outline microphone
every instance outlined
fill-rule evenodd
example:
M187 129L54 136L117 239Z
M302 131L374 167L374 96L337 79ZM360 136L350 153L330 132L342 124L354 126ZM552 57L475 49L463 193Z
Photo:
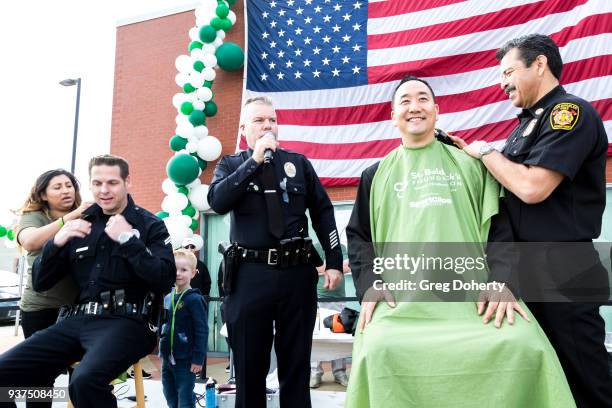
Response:
M270 163L273 159L273 153L272 149L268 148L266 150L265 148L264 159L264 163ZM277 140L272 132L268 131L262 136L265 138L272 138L273 140Z

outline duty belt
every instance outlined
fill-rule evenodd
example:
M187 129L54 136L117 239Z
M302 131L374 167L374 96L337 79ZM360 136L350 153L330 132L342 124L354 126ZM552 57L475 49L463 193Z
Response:
M138 303L130 303L124 301L124 289L119 290L102 292L100 296L101 301L92 301L70 306L68 305L62 306L59 311L58 320L62 320L71 317L85 315L95 316L108 315L141 316L147 317L151 314L152 304L152 295L147 295L143 301Z
M265 263L272 266L276 266L281 268L309 263L312 247L312 241L309 237L304 238L299 237L281 240L277 248L263 249L250 249L242 247L238 248L241 253L240 258L241 262L246 262Z

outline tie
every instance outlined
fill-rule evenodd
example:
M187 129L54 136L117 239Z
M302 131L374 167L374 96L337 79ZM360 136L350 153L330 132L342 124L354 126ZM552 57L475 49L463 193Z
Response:
M279 197L276 190L278 186L276 175L272 163L264 163L262 171L262 182L264 189L268 218L268 226L270 234L279 240L282 236L284 231L284 226L283 215Z

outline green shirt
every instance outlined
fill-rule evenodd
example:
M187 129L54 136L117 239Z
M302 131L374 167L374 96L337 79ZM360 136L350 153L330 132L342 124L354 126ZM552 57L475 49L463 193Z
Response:
M39 250L28 252L27 257L28 266L27 275L27 282L22 295L20 305L20 309L26 312L40 311L41 310L58 308L63 305L73 303L76 298L78 290L72 276L67 276L58 282L54 287L49 290L41 292L37 292L32 289L32 266L41 251ZM38 228L49 224L53 221L42 211L36 211L23 214L19 223L17 237L26 228Z

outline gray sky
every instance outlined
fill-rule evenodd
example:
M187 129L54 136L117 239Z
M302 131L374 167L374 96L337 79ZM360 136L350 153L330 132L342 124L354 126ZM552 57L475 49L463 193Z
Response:
M87 161L90 156L109 152L112 105L116 25L119 20L152 13L198 2L187 0L115 0L97 1L81 0L27 1L8 1L0 3L0 38L3 61L0 65L0 79L1 99L0 145L2 172L2 193L0 197L0 224L5 225L12 217L9 210L20 206L37 176L45 170L60 167L70 170L76 93L76 87L63 87L57 83L64 78L82 78L76 170L76 174L87 197ZM185 32L186 43L189 35Z

